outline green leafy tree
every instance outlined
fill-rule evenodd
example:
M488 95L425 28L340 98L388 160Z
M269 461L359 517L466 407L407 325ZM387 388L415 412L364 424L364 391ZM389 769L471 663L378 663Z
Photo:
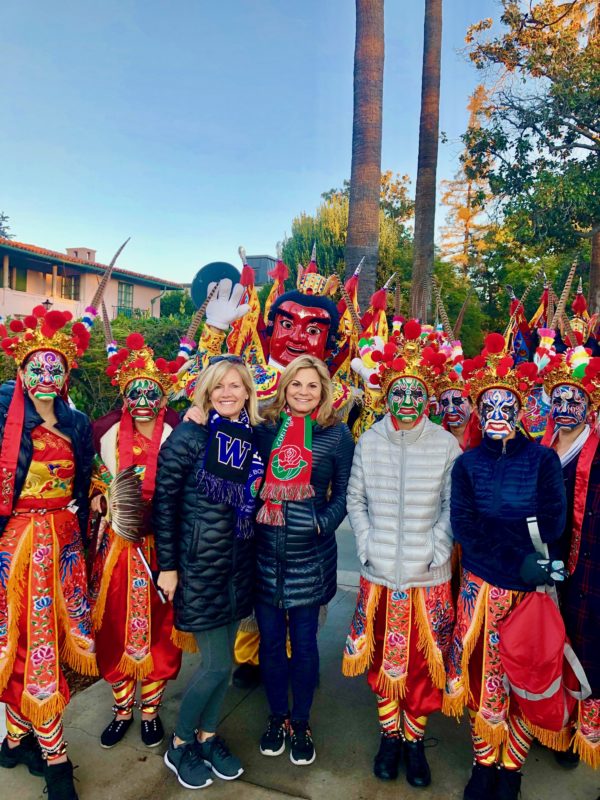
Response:
M9 217L4 213L0 211L0 237L9 238L7 239L14 238L14 235L10 233L10 226L8 225Z
M161 317L171 317L190 318L193 314L195 310L193 302L189 293L183 290L167 291L161 298L160 305L160 309Z

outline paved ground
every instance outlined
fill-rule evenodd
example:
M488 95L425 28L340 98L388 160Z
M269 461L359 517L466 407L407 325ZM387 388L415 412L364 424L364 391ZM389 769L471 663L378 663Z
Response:
M423 797L429 800L459 800L469 775L471 760L468 727L436 714L428 725L428 756L433 772L433 785L424 791L411 788L401 776L397 782L383 784L371 775L371 761L379 743L374 699L363 678L347 679L341 675L340 666L343 643L355 602L356 566L352 538L342 529L337 537L340 543L340 589L329 609L327 622L320 636L321 664L321 685L315 699L312 720L318 760L309 767L294 767L286 756L265 759L259 752L257 744L268 714L263 689L245 692L232 687L227 697L220 732L245 765L245 774L231 784L217 779L201 796L227 800L242 797L247 800L397 800ZM133 726L120 746L108 752L99 746L99 733L111 717L111 692L101 681L75 697L66 714L70 753L79 777L78 789L81 800L172 800L191 796L191 792L182 788L162 761L164 746L149 751L139 741L139 724ZM581 765L573 772L564 772L547 751L535 745L529 759L523 784L522 800L598 800L600 796L600 775ZM0 799L41 800L43 783L20 768L0 774ZM193 668L194 656L188 656L178 680L169 688L162 714L166 729L172 728L185 681Z

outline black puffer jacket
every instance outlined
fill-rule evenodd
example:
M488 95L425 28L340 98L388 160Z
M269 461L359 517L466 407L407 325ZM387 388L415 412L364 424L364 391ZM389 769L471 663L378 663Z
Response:
M90 421L86 415L70 406L67 402L57 397L54 402L54 412L57 419L56 429L69 438L72 444L76 469L73 488L73 498L78 508L77 512L81 534L85 541L89 510L88 499L94 453ZM34 428L42 424L44 420L37 412L31 399L26 394L25 398L24 419L20 450L16 470L13 505L18 501L31 463L33 452L31 434ZM7 414L14 391L15 381L10 381L0 386L0 442L3 438ZM0 517L0 534L4 531L9 517Z
M277 527L261 524L256 524L257 567L256 599L268 604L284 608L322 604L329 602L336 593L337 553L335 531L346 515L346 492L353 457L354 443L348 427L342 423L329 427L321 427L317 425L313 428L311 482L315 490L314 498L297 502L283 502L285 526ZM258 445L263 461L267 464L279 426L266 424L257 427Z
M234 537L235 516L232 508L224 504L215 504L197 488L197 472L202 467L208 434L206 427L186 421L177 427L162 446L159 456L155 491L153 501L153 527L160 570L178 570L179 581L174 601L176 627L184 631L197 631L213 629L248 616L252 609L252 596L254 549L252 540L241 540Z

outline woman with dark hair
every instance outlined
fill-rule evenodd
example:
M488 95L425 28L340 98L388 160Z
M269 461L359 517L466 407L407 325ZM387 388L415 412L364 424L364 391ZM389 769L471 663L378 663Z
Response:
M290 735L292 764L305 765L315 761L315 750L309 725L309 717L319 671L317 632L320 607L332 599L336 591L337 551L335 532L346 515L346 493L354 445L349 429L338 421L333 409L331 380L325 364L314 356L304 355L293 360L282 373L274 403L266 413L268 421L257 429L259 449L267 468L260 496L263 503L257 516L256 531L257 553L255 611L260 633L260 666L271 712L267 729L261 739L260 750L266 756L276 756L284 752L286 736ZM287 658L286 641L288 627L291 644L291 659ZM293 702L290 714L288 702L288 689L291 682Z
M159 570L158 585L173 602L177 630L194 633L202 659L184 692L172 741L163 759L184 787L198 789L212 784L211 772L226 780L233 780L242 774L243 768L216 731L233 664L233 647L239 621L252 611L253 556L253 521L255 498L264 470L256 445L253 427L259 422L255 389L248 369L238 356L215 356L201 374L195 389L194 404L200 411L200 424L185 421L175 429L160 450L155 492L153 521Z

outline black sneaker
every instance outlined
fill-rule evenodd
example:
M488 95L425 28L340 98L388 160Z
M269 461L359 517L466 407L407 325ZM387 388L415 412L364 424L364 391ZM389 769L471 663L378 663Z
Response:
M497 772L497 779L495 800L518 800L520 793L522 775L519 770L509 770L501 766Z
M120 718L116 715L110 723L104 730L101 735L100 740L101 746L106 749L112 748L122 740L133 721L133 715L128 719Z
M200 752L197 740L175 747L173 737L168 749L164 756L164 761L167 767L176 774L181 785L189 789L201 789L207 787L213 783L210 770L206 765Z
M74 788L73 775L73 766L69 759L68 761L56 764L45 764L44 773L48 800L78 800L78 796Z
M413 787L422 788L429 786L431 782L431 774L429 766L424 753L424 739L413 741L406 740L404 743L404 754L406 770L406 778L408 783Z
M260 666L248 663L243 663L234 670L232 677L232 682L235 687L242 689L251 689L255 688L261 684L261 679Z
M290 721L288 716L276 715L269 715L267 728L260 741L260 751L263 755L270 756L277 756L281 754L285 751L285 744L286 736L289 732Z
M393 780L397 778L398 774L398 769L401 758L402 748L402 739L398 736L387 736L382 733L379 749L374 759L373 768L374 775L381 780Z
M491 765L485 765L475 761L472 770L471 777L464 790L463 796L463 800L488 800L495 795L496 780L498 771L495 764Z
M564 769L570 770L576 768L580 762L580 758L579 754L575 753L572 747L565 751L554 751L553 755L557 763Z
M153 719L149 720L141 720L141 738L143 743L148 747L156 747L164 740L164 729L159 716L157 716Z
M44 775L44 768L45 762L42 756L41 748L32 732L21 739L20 744L13 748L8 747L8 738L4 739L0 748L0 767L11 769L20 764L24 764L32 775L40 777Z
M216 735L201 743L198 743L199 752L204 759L206 765L212 769L213 773L222 779L227 780L233 780L239 777L244 771L240 761L237 757L232 754L223 739Z
M290 727L291 729L290 737L291 747L290 758L291 762L297 765L308 765L314 762L316 754L308 721L304 720L292 720Z

